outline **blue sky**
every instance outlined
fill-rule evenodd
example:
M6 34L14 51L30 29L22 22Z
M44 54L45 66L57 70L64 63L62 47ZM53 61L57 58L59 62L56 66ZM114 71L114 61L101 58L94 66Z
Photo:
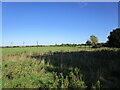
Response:
M57 44L66 43L74 43L78 44L80 43L84 43L89 39L91 35L95 35L99 38L99 42L106 42L108 36L110 32L118 26L118 3L116 2L96 2L98 3L92 2L60 2L44 2L46 3L40 2L17 2L19 3L11 2L6 2L2 3L2 25L3 30L2 34L3 40L3 45L11 45L11 41L14 45L22 45L23 41L25 42L25 45L36 45L36 41L43 45Z

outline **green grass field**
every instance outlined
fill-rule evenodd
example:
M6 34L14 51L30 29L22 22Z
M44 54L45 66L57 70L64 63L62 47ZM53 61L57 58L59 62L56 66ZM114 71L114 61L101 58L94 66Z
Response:
M55 52L56 51L77 51L82 50L82 48L74 47L19 47L17 48L3 48L2 51L3 55L12 54L20 54L26 52L32 53L41 52L43 53L51 51ZM83 50L86 49L88 49L88 47L84 48L83 46Z
M69 47L24 47L20 48L3 48L2 51L2 87L5 88L96 88L94 89L117 87L119 88L120 84L120 76L119 78L120 72L120 67L119 69L120 63L120 49L114 48L99 48L95 49L91 48Z

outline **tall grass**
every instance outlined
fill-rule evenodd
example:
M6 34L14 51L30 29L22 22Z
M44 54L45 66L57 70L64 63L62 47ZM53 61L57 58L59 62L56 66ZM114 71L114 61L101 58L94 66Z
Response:
M4 48L3 51L4 53L2 61L3 61L2 65L2 69L3 73L2 74L3 84L3 88L89 88L97 88L95 89L106 88L119 87L120 85L119 80L120 80L119 76L120 68L119 70L120 62L120 50L118 49L112 48L108 48L90 49L88 48L86 49L74 47L42 47L35 50L35 46L34 48L24 48L24 50L17 48L12 49ZM10 50L14 50L10 52Z

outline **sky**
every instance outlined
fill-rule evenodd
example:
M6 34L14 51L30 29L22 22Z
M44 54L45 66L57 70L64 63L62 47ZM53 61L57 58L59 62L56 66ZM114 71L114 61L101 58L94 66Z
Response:
M74 43L79 44L84 43L88 40L89 40L91 35L94 35L98 37L100 43L101 42L106 42L108 36L112 30L117 28L118 26L118 3L116 2L65 2L3 2L2 5L2 40L3 46L18 45L23 45L23 41L25 46L26 45L36 45L38 40L40 46L41 45L47 45L56 44L69 43L73 44Z

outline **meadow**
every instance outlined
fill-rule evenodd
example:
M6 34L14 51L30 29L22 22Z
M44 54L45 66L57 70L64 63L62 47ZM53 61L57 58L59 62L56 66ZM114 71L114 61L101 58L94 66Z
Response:
M86 88L88 89L92 88L96 89L107 88L120 88L120 67L119 69L120 63L120 49L116 48L104 48L76 47L20 47L18 48L2 48L2 88L69 88L73 89L74 88Z

